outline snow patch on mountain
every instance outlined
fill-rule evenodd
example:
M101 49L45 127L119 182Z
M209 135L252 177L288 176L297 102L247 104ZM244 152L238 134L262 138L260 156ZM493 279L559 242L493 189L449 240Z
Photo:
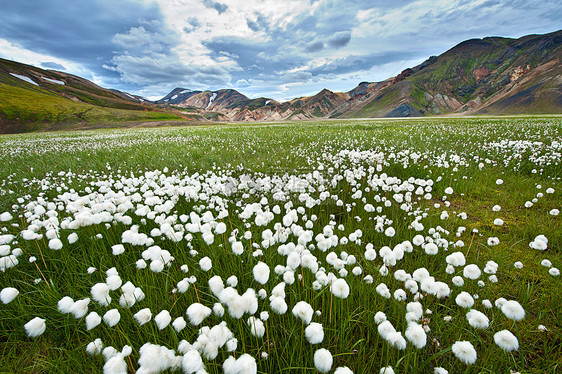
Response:
M10 75L11 75L22 80L34 85L39 86L39 85L30 78L26 76L20 75L14 73L10 73Z
M61 85L65 85L65 82L63 81L52 79L44 77L40 77L44 80L52 83Z
M213 101L214 101L217 96L217 94L215 93L213 93L209 100L209 102L206 108L204 109L208 109L211 105Z

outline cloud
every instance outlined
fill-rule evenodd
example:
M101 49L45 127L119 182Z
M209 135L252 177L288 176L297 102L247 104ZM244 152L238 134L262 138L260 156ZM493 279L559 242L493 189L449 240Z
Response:
M65 0L27 0L5 2L0 13L0 56L45 67L68 71L109 87L149 96L164 95L176 86L197 89L241 88L247 94L280 98L307 94L324 87L332 90L353 88L353 82L383 80L432 55L437 55L466 39L492 35L518 37L526 34L550 32L559 29L562 16L562 2L555 0L388 0L358 2L345 0L262 0L251 2L244 0L210 0L188 1L150 0L98 0L69 2Z
M317 52L323 49L324 47L324 42L320 41L315 41L308 43L305 47L305 51L310 52Z
M61 70L63 71L67 69L61 64L55 62L49 61L45 62L42 62L40 63L41 67L48 69Z
M220 14L224 13L228 8L229 7L225 4L213 1L214 0L202 0L202 2L207 8L214 9Z
M171 48L174 44L174 35L164 35L158 32L151 32L147 30L142 26L132 27L125 33L118 33L113 36L112 42L122 49L121 53L125 52L130 53L138 52L143 53L158 53Z
M327 41L328 45L335 48L340 48L345 46L350 42L351 38L351 33L348 31L340 31L342 32L337 32L332 35Z
M243 79L241 79L236 81L235 86L239 88L246 88L251 85L250 84L247 80Z

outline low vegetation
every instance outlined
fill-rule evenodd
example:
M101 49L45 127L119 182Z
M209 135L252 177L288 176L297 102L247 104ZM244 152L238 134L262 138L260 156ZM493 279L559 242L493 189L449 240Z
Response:
M0 136L0 301L0 365L3 372L66 373L75 372L136 373L305 373L557 373L562 362L560 277L562 232L560 223L562 163L562 118L540 117L322 121L315 122L23 134Z

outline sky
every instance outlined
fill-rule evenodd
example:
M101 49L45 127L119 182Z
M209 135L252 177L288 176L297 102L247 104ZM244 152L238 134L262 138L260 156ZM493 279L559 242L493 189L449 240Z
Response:
M176 87L198 90L236 89L251 98L266 97L282 101L314 94L325 88L334 91L349 91L362 81L377 82L399 74L403 69L417 65L432 55L439 55L464 40L489 36L516 37L557 31L562 28L562 1L555 0L275 0L0 0L0 57L81 76L107 88L115 88L153 100L160 99Z

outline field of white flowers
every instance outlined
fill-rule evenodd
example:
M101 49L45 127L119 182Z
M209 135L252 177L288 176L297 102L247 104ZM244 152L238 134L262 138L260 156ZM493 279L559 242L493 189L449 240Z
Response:
M562 229L559 213L562 208L562 118L538 118L323 122L80 132L2 136L0 144L0 372L53 373L300 373L559 373L562 357L562 333L560 280Z

